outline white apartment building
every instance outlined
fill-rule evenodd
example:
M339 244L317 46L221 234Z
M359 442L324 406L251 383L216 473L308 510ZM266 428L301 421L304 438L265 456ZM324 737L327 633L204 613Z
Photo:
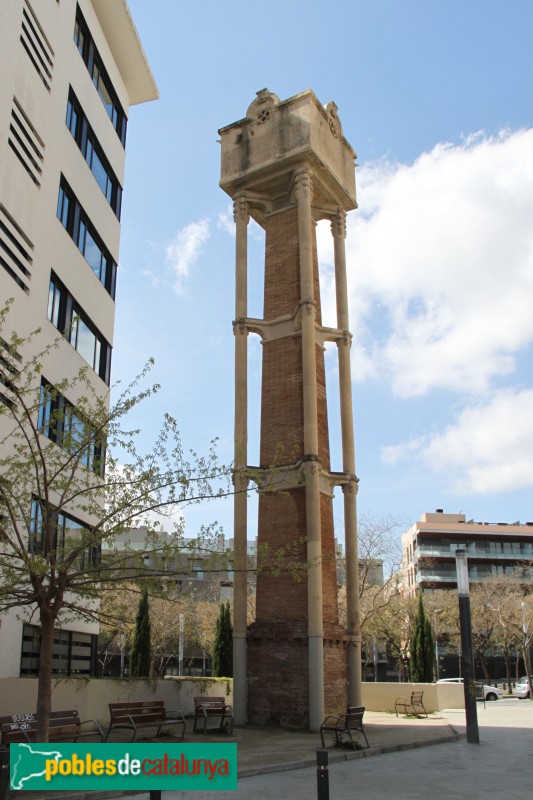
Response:
M456 575L455 552L460 547L467 551L469 581L473 584L494 575L518 575L523 582L533 582L533 523L478 522L467 520L465 514L448 514L439 509L434 513L426 513L402 536L403 568L403 580L404 592L408 595L415 594L417 590L452 589L457 588Z
M46 364L46 380L51 386L88 364L92 383L101 397L108 397L112 356L120 224L128 110L131 105L157 99L158 91L125 0L0 0L0 254L0 286L2 302L14 298L8 324L23 337L40 325L44 341L54 342L59 332L68 331ZM0 677L35 674L39 649L38 628L12 613L0 616ZM97 624L67 623L58 631L54 652L54 670L63 673L90 674L94 671ZM66 532L91 521L62 515L58 522ZM75 406L76 398L64 398Z

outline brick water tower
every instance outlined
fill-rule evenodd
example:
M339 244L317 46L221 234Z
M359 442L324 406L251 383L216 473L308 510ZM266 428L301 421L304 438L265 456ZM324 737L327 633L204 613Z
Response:
M324 107L310 89L284 101L264 88L247 110L246 117L220 130L222 157L220 186L233 198L236 229L235 387L234 520L234 710L236 723L270 724L318 730L325 713L341 712L347 704L361 704L361 683L355 467L345 249L345 212L356 208L354 151L344 137L334 102ZM263 348L259 466L252 467L247 460L247 334L259 334ZM333 236L337 310L337 328L322 326L315 226L320 219L330 219ZM328 340L337 344L343 472L331 472L323 349ZM265 230L264 318L249 318L247 310L247 225L251 216ZM251 479L259 487L258 556L265 567L257 572L256 623L246 628L247 562L247 488ZM332 498L335 485L343 488L347 593L347 628L340 628L338 615Z

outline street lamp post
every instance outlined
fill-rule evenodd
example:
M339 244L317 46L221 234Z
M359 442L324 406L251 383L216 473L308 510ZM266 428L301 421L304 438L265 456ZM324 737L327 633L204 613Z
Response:
M184 644L184 614L180 614L179 617L179 676L183 676Z
M531 636L529 630L529 624L526 619L526 606L523 600L521 604L522 618L523 640L524 663L526 674L530 688L530 699L533 699L533 694L531 691L531 683L532 679L531 670L531 665L530 644Z
M439 659L438 648L437 625L437 614L435 610L434 615L434 628L435 650L436 674L436 680L439 681Z
M467 743L479 743L479 734L475 690L475 679L472 640L468 569L466 550L461 548L455 551L459 605L459 615L461 638L461 661L464 690L467 737Z

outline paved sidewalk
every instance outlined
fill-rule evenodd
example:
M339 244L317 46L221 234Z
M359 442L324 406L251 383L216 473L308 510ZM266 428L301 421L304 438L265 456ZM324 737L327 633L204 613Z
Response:
M468 744L463 737L436 746L412 747L406 739L403 744L406 749L386 752L377 758L360 758L333 763L330 757L329 782L331 800L353 800L358 797L376 800L420 800L467 797L471 800L496 798L508 800L529 800L533 785L533 702L506 699L477 706L481 741L479 745ZM224 795L239 800L313 800L317 797L316 767L294 768L286 763L285 771L269 772L240 778L236 792L197 792L198 800L220 800ZM464 711L450 710L441 713L440 732L449 731L449 727L464 733ZM164 791L163 800L188 800L190 792ZM419 730L430 721L409 720L404 727ZM149 794L137 794L131 800L148 800ZM384 714L393 728L396 718ZM430 740L420 740L420 744L429 744Z
M251 776L273 776L278 773L287 774L296 772L299 777L306 772L306 768L313 768L316 775L316 752L321 746L319 734L300 731L291 731L274 728L236 728L233 738L215 731L207 737L200 733L192 734L190 719L184 742L207 743L236 741L238 747L238 774L240 791L246 785ZM425 718L397 716L393 714L367 711L364 717L364 724L370 748L354 752L351 747L336 748L328 746L330 764L367 759L372 756L438 743L453 741L461 736L440 711ZM74 794L25 792L24 800L68 800L90 800L123 797L122 792L103 793L86 792L82 789ZM190 796L190 792L163 791L163 800L176 800L181 797ZM219 792L196 793L196 797L219 797L221 793L239 797L238 792ZM126 800L148 800L148 793L140 793L126 798ZM157 742L176 742L171 736L158 737ZM365 742L359 734L359 741Z
M330 764L342 761L365 758L383 753L457 739L460 735L440 712L425 718L405 717L387 713L365 711L364 725L370 748L354 752L351 746L336 748L326 739ZM247 728L235 730L235 739L238 745L238 778L259 774L297 769L316 765L316 750L321 747L320 734L298 731L290 731L273 728ZM355 740L365 745L362 735L354 735ZM208 741L220 741L219 737Z

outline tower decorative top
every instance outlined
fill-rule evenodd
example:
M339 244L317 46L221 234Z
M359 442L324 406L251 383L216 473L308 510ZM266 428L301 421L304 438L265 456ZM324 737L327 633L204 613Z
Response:
M256 93L256 99L252 102L247 111L247 119L258 124L262 124L271 119L274 109L279 105L280 101L278 96L267 89L269 88L264 88Z
M257 202L251 205L251 215L261 224L261 213L257 205L261 198L268 197L277 209L292 192L294 172L303 168L312 171L314 213L322 213L329 217L340 207L345 211L356 207L354 151L344 136L336 104L332 101L324 106L310 89L283 101L267 88L262 88L248 107L245 117L220 129L221 153L221 186L233 199L238 193L254 194Z
M330 129L335 138L339 138L339 136L342 136L342 126L339 119L338 114L338 108L334 101L330 101L325 107L328 114L328 120Z

